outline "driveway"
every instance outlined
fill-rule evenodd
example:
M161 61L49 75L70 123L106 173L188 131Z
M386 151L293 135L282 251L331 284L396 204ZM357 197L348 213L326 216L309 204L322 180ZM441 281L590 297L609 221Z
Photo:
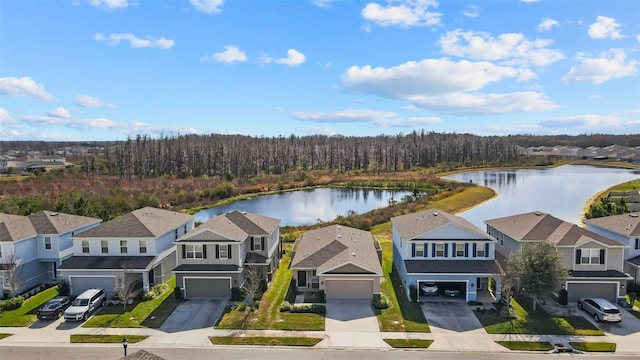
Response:
M382 340L379 329L377 319L373 311L370 300L343 300L339 301L327 301L326 306L325 329L325 337L316 347L363 348L389 348L390 346Z
M165 321L159 329L168 332L176 332L207 328L211 328L215 325L222 314L228 302L228 298L194 298L184 300Z
M640 345L638 345L638 339L640 339L640 319L637 318L625 309L620 309L622 316L622 321L619 323L610 323L604 322L596 323L594 320L586 311L578 310L576 314L584 316L588 320L597 327L601 329L608 336L610 340L617 343L617 351L626 352L640 352Z
M463 301L449 301L444 299L440 301L430 301L422 305L422 309L433 334L435 340L429 349L440 350L449 350L466 351L470 350L483 351L500 351L504 350L501 346L496 344L486 332L469 306Z

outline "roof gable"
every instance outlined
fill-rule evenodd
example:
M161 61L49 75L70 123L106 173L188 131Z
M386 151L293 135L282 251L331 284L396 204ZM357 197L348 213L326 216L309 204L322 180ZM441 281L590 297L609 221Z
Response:
M261 236L273 234L280 224L281 220L259 215L236 211L222 214L212 218L197 227L194 234L199 234L206 229L227 239L234 241L243 241L250 236ZM182 237L181 240L191 239L193 235L187 234L186 237Z
M587 225L591 225L605 229L615 233L630 237L635 237L640 236L640 212L635 212L631 213L589 219L585 221Z
M110 221L105 222L94 228L88 230L75 237L113 237L117 238L124 237L134 237L157 238L191 221L195 217L183 213L150 207L145 207L131 212Z
M50 211L39 211L28 216L28 217L33 224L36 230L40 234L64 234L92 224L97 224L101 222L101 219L94 218L75 215L63 213L59 213Z
M0 242L11 242L38 236L37 231L28 217L3 213L0 213Z
M319 274L373 274L374 272L368 269L363 268L363 267L353 263L349 262L331 269L317 269L320 271Z
M431 238L457 238L488 239L493 240L491 236L478 228L465 219L461 217L441 211L433 209L399 216L391 218L393 226L399 233L403 239L408 240L416 238L426 239Z

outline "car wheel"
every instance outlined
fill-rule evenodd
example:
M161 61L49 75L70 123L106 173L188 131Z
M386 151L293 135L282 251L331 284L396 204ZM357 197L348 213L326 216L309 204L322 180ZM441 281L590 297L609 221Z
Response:
M88 312L85 312L83 315L83 320L87 321L85 320L87 320L89 316Z
M106 299L102 299L101 304L100 306L103 307L106 305Z
M599 318L598 314L594 314L594 319L596 322L600 322L600 318Z
M583 306L581 302L578 302L578 308L582 310L583 308Z

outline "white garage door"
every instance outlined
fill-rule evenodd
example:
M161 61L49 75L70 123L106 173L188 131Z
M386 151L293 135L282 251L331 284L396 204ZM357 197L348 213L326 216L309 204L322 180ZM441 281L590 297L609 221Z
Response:
M371 300L373 297L373 280L326 280L326 298L331 300L346 299Z
M185 298L204 297L222 297L231 298L230 279L226 278L185 278Z
M581 297L603 298L615 303L617 295L617 289L618 283L568 283L567 293L568 301L573 302L578 301Z
M114 294L115 282L115 277L111 276L112 277L92 277L70 276L70 291L71 295L76 296L80 294L88 289L93 288L100 288L104 289L108 296L112 296Z

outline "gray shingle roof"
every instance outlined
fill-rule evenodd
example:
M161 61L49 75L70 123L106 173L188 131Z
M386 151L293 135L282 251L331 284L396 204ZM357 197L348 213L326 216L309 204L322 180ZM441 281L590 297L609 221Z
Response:
M382 275L382 269L378 259L373 237L370 232L341 225L332 225L305 232L297 241L295 254L291 264L291 268L315 268L318 274L329 271L348 264L352 264L374 274Z
M488 220L484 222L514 239L520 241L547 241L556 246L576 246L591 241L595 241L607 246L625 246L623 244L578 226L554 217L551 215L538 211L532 212Z
M0 213L0 241L5 242L10 242L24 239L34 237L38 235L37 231L28 217L23 216Z
M94 228L88 230L75 237L100 238L104 238L115 237L113 238L128 237L157 238L188 222L194 218L192 215L161 209L150 207L145 207L133 211L110 221L105 222Z
M66 270L73 270L80 269L84 270L99 269L122 269L124 263L129 270L143 270L153 261L154 256L84 256L73 256L65 261L59 266L59 269Z
M501 268L496 260L406 260L404 261L407 273L412 274L491 274L501 274L502 272Z
M624 214L590 219L586 220L586 224L595 226L626 236L640 236L640 212L633 212L635 213Z
M596 271L573 271L569 270L569 276L573 278L624 278L631 279L631 277L621 272L616 270Z
M280 220L260 215L237 211L222 214L215 217L200 225L193 230L179 238L176 242L181 242L200 241L233 241L242 242L250 236L261 236L273 234L280 224Z
M640 255L637 256L626 260L625 261L638 267L640 267Z
M0 241L15 241L33 237L44 234L64 234L86 226L92 224L98 224L101 220L99 219L49 211L40 211L27 216L23 216L0 213Z
M231 264L182 264L173 269L174 272L197 272L201 271L206 272L237 272L241 269L239 266Z
M492 237L463 218L440 210L431 209L429 210L403 215L391 218L392 224L399 232L403 239L412 239L418 236L450 224L460 227L480 237L489 240L493 240Z

